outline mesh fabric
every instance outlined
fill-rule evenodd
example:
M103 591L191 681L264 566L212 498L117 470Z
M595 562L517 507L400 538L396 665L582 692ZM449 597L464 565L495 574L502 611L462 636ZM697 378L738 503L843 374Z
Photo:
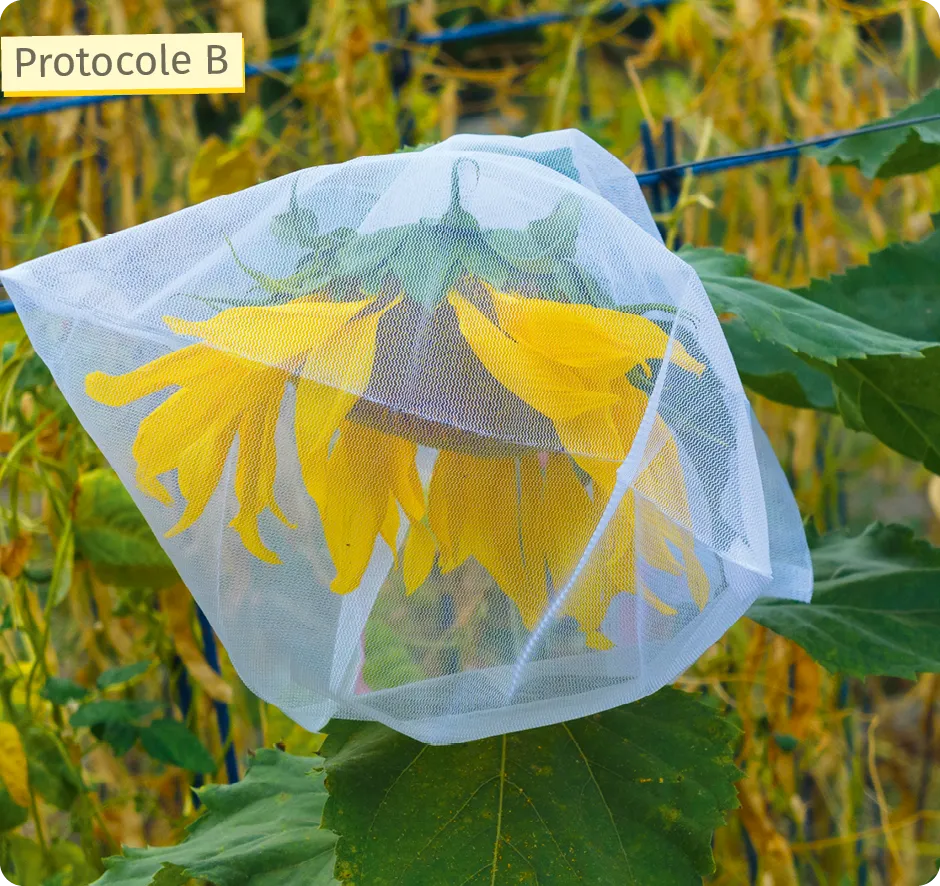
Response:
M432 744L467 740L577 717L642 697L676 678L761 595L809 600L812 570L798 512L782 471L752 414L716 317L694 271L663 245L632 172L584 135L570 130L524 138L457 136L427 150L304 170L0 273L34 344L77 415L123 480L252 690L313 731L333 716L376 720Z

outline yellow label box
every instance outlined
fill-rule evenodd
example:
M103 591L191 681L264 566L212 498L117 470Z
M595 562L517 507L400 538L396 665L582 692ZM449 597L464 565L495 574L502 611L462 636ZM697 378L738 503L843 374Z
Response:
M180 34L7 37L0 38L0 66L3 94L10 97L133 94L239 93L245 90L244 42L241 33Z

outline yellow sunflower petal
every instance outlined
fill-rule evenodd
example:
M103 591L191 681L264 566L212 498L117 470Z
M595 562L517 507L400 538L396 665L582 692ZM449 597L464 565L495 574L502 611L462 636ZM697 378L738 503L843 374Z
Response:
M429 487L429 515L430 527L440 546L440 571L445 574L460 566L467 557L463 528L467 513L464 509L465 487L469 482L476 460L465 454L446 450L440 452L435 463Z
M340 423L358 400L358 395L336 390L322 386L306 379L300 379L297 385L295 413L295 435L302 476L308 494L319 504L324 503L326 492L327 462L329 445Z
M165 504L172 504L172 498L158 478L162 474L180 467L187 448L198 441L222 415L218 400L192 388L184 388L173 393L140 423L132 450L137 465L135 478L138 485L145 493ZM232 420L231 414L225 410L225 420Z
M339 425L367 387L375 358L378 327L381 316L400 302L400 298L380 310L355 319L308 357L298 382L295 412L295 434L302 475L309 494L319 505L324 501L326 486L326 465L329 446Z
M577 465L589 475L604 494L609 494L615 482L617 470L628 452L622 443L611 409L606 407L599 410L593 410L572 418L555 420L554 425L560 441Z
M394 499L390 497L386 514L380 529L380 534L393 553L395 569L398 565L398 548L397 539L400 522L400 516L399 511Z
M614 648L614 643L600 631L591 631L586 633L585 638L587 646L598 651L606 651Z
M407 596L414 593L425 581L432 570L437 549L437 542L433 534L423 522L412 522L405 542L403 554L403 574Z
M533 629L548 602L544 547L539 515L541 479L535 455L522 458L481 458L461 453L442 452L436 461L429 493L430 528L440 543L442 573L454 569L471 556L485 568L501 591L515 603L526 628Z
M212 372L218 364L218 355L205 345L197 344L169 353L125 374L114 376L101 372L90 373L85 380L85 389L88 397L107 406L117 407L125 405L173 385L185 386L195 378Z
M569 304L499 292L488 284L484 284L489 291L500 326L516 340L555 362L612 378L625 373L632 367L664 356L669 337L659 325L637 314L579 304ZM700 374L705 367L689 355L680 342L674 341L671 361L689 371Z
M279 563L280 559L261 542L257 518L267 508L291 528L295 528L282 513L274 497L274 487L277 464L275 432L288 377L286 373L271 369L253 374L254 378L246 381L245 398L251 397L250 403L245 403L238 427L239 442L234 487L240 508L230 525L239 533L246 548L258 558L271 563Z
M390 486L393 494L412 523L420 522L424 518L426 511L424 490L417 469L416 462L417 446L413 443L392 435L385 435L387 441L384 452L387 461Z
M643 588L643 596L645 601L660 613L667 616L674 616L678 614L678 610L661 600L644 585Z
M600 650L609 649L614 645L600 630L613 598L623 592L636 594L636 574L634 550L635 507L632 493L628 493L622 501L599 543L565 601L563 612L575 619L586 636L587 646Z
M501 384L526 403L553 420L570 418L591 410L612 405L616 398L608 391L599 389L587 378L572 368L550 359L522 343L514 341L465 298L453 291L448 298L457 316L462 335L488 372ZM563 336L563 330L556 330L556 335Z
M374 304L375 298L351 302L330 302L301 298L276 306L249 306L226 309L207 321L187 321L179 318L165 317L164 321L175 333L199 338L212 347L251 360L271 365L277 365L317 350L338 333L359 314Z
M648 405L647 396L623 378L609 383L616 400L612 407L584 413L571 419L555 420L554 425L563 446L582 470L590 476L599 492L608 496L615 484L617 471L628 455Z
M228 415L222 415L205 428L200 437L180 452L177 478L181 494L186 501L186 507L178 522L166 533L166 537L172 537L186 530L200 517L218 486L229 453L234 442L236 424Z
M357 588L371 559L376 540L388 516L390 497L388 478L382 469L381 450L386 434L349 422L343 422L328 462L329 482L326 487L325 500L320 509L324 533L337 574L330 588L334 593L345 594Z
M544 503L545 510L544 525L546 560L556 590L563 586L577 563L592 533L603 508L603 501L592 501L577 475L570 457L555 454L551 454L546 465Z

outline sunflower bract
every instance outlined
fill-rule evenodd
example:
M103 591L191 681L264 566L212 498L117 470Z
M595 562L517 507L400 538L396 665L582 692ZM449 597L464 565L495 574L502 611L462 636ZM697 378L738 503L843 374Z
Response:
M435 744L466 740L580 716L647 695L679 675L761 595L808 600L812 580L808 552L793 497L744 396L716 318L694 271L664 247L630 170L577 131L521 138L459 136L421 151L306 170L2 273L35 346L77 413L122 478L218 633L247 686L312 730L332 716L377 720Z

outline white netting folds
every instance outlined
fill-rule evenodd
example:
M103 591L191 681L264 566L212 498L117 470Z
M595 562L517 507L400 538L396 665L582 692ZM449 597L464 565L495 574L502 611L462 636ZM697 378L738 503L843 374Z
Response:
M682 672L761 595L808 600L812 575L800 519L786 480L750 411L716 317L694 271L663 245L632 172L581 133L570 131L520 138L458 136L425 150L305 170L0 273L34 344L78 416L124 481L253 691L313 730L333 716L380 720L405 733L436 743L465 740L581 716L650 694Z

